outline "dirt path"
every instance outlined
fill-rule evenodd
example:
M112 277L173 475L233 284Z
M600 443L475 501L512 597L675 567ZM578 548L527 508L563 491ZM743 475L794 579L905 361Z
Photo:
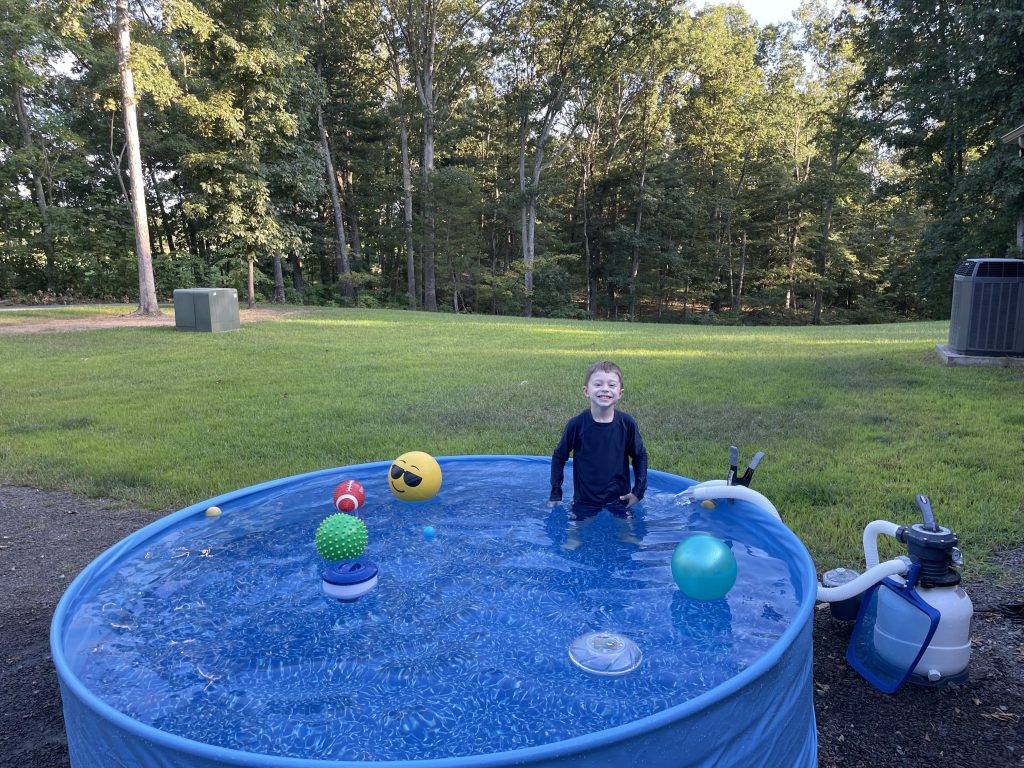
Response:
M125 314L111 315L99 315L92 317L42 318L36 319L32 318L32 309L19 309L17 322L0 323L0 334L44 333L49 332L69 332L107 328L146 327L174 327L175 321L173 310L164 310L162 314L154 317L135 315L131 309L126 309ZM284 318L309 314L313 311L302 308L291 307L287 308L240 309L240 321L243 326L251 323L278 320Z
M877 692L845 664L845 649L851 625L832 620L823 604L814 616L814 692L821 768L874 768L940 765L989 768L1024 766L1024 624L1010 606L1021 603L1024 580L1024 548L1004 556L1003 562L1017 577L1011 585L966 584L976 607L970 679L965 685L940 689L906 686L892 697ZM58 684L49 653L48 628L57 601L73 577L101 551L165 513L125 507L114 501L83 498L63 492L0 486L0 571L3 575L0 605L0 767L65 768L69 765ZM763 768L788 768L773 765L766 754Z

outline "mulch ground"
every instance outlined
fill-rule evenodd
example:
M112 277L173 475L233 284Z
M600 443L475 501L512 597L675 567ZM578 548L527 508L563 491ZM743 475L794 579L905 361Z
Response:
M892 696L879 693L847 666L844 656L851 625L832 619L825 605L814 616L814 691L819 743L819 765L823 768L901 768L936 765L993 768L1024 766L1024 617L1024 548L1000 556L1009 574L1006 583L966 582L975 607L969 682L937 689L906 686ZM75 575L106 548L166 512L127 508L113 501L81 498L67 493L20 487L0 487L0 573L4 574L0 591L0 767L63 768L69 765L58 685L49 650L49 625L57 601ZM775 768L767 756L762 766Z

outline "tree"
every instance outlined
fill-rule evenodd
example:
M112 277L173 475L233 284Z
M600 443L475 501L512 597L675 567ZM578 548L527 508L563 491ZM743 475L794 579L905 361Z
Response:
M314 161L321 138L316 135L315 122L317 92L302 42L310 36L311 16L292 4L271 0L210 3L208 12L184 0L175 0L167 26L173 42L172 64L182 92L172 100L182 129L191 139L180 160L184 179L184 209L202 246L226 280L248 283L249 305L254 305L257 278L266 279L256 263L293 249L288 227L284 225L285 210L275 204L276 186L286 179L291 188L305 190L290 203L301 203L311 188L323 189L307 176L312 172L322 176L323 165Z
M118 57L122 91L122 104L129 169L131 214L135 233L135 245L138 267L139 305L137 313L143 315L162 315L157 301L150 244L137 120L135 88L131 63L131 43L127 0L116 0L116 21L118 29Z
M336 267L339 277L339 283L343 296L350 301L353 297L353 292L344 223L339 194L337 176L333 158L333 153L327 130L324 123L322 106L317 105L317 122L326 177L326 181L331 198L335 238Z
M683 31L690 21L682 16L660 30L655 37L635 38L575 90L572 101L574 134L566 140L570 154L566 159L575 187L571 210L575 224L571 236L582 250L587 316L594 315L600 283L604 285L610 307L620 294L628 296L630 317L639 317L643 283L657 284L657 278L642 271L642 256L653 260L663 245L662 237L675 219L675 213L659 210L666 194L663 178L664 162L671 141L668 124L670 102L677 96L674 74L679 66Z
M508 10L515 23L508 25L503 36L500 74L508 84L507 96L518 119L518 175L520 202L520 241L524 266L524 286L527 298L525 315L532 315L533 266L536 255L536 236L539 188L548 145L570 97L588 76L600 80L600 69L617 57L628 43L645 38L662 18L667 7L658 3L616 1L578 0L568 3L554 3L549 0L520 0Z
M400 157L402 180L402 199L403 225L406 265L407 302L410 309L415 309L417 305L416 270L413 223L413 197L409 143L409 115L406 103L406 86L401 61L400 46L386 24L382 26L384 41L387 47L391 64L391 72L393 79L392 88L399 125Z
M704 287L712 310L724 305L739 310L748 253L747 239L754 216L748 201L760 175L768 172L757 160L768 151L771 124L767 119L767 88L757 60L758 31L748 15L737 6L715 6L697 16L688 37L682 69L686 74L671 122L681 156L676 161L686 163L685 177L693 187L693 201L699 218L693 222L696 240L693 258L704 265L701 270L709 283Z
M435 236L433 177L435 166L435 143L438 124L445 121L462 93L467 73L475 66L484 49L481 38L483 15L488 0L412 0L407 3L384 0L382 27L392 42L390 48L394 54L401 50L422 109L422 164L423 248L423 307L429 311L436 311Z
M1019 3L948 3L924 6L907 0L867 0L857 21L858 43L866 64L862 88L867 95L884 106L872 127L878 139L894 149L906 173L902 193L926 205L932 219L919 243L914 264L908 268L920 292L920 310L935 316L948 316L950 297L949 282L956 264L965 257L1006 255L1012 244L1014 208L1020 203L1024 181L1019 165L998 141L999 135L1019 125L1024 111L1024 63L1019 42L1024 34L1024 10Z
M821 322L827 275L835 239L833 228L837 203L846 197L845 185L856 182L862 176L859 162L867 151L866 145L870 134L865 122L861 90L857 87L863 64L857 56L847 16L836 20L819 0L813 0L799 9L805 26L805 51L814 63L815 77L812 83L818 114L818 129L814 140L818 156L812 181L812 187L820 203L818 218L819 228L814 262L816 281L811 322L817 324Z
M280 0L189 0L131 6L130 57L137 140L128 140L114 4L100 0L0 0L0 10L18 22L0 27L0 291L56 290L95 298L134 294L140 273L134 242L149 247L156 292L197 284L228 284L256 297L572 317L691 318L696 313L728 314L727 321L881 319L877 313L939 313L953 261L967 255L1004 255L1013 240L1012 206L1024 198L1020 161L993 142L1018 123L1024 97L1017 8L957 5L920 9L905 0L873 0L833 21L833 9L818 2L805 7L800 24L759 28L738 4L693 11L668 0L387 0L325 0L298 5ZM124 217L124 201L144 203L144 213Z
M48 162L45 143L40 144L34 133L26 93L32 88L41 86L45 81L40 72L48 55L52 55L56 48L38 9L24 0L5 0L4 15L19 20L18 26L4 25L2 37L3 64L0 64L0 81L10 95L16 120L18 140L12 142L12 161L22 165L29 178L31 197L38 212L41 245L45 256L45 273L46 289L51 292L56 290L56 256L49 201L45 182L48 175Z

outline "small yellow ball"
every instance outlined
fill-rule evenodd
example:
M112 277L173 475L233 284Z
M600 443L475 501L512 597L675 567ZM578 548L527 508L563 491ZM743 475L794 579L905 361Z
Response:
M716 505L715 501L711 499L706 499L701 502L701 507L708 509L715 509Z
M205 514L208 517L216 517L222 515L222 510L216 506L212 506L206 509Z

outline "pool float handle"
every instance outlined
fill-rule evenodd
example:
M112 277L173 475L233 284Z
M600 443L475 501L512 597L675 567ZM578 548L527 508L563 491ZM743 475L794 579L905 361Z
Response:
M730 446L730 463L729 470L726 477L726 484L731 486L735 484L739 458L738 446Z
M732 486L736 485L749 487L754 473L758 465L765 455L763 451L759 451L754 455L745 472L742 476L738 476L739 450L737 446L730 446L730 466L725 481L725 485Z
M751 481L754 473L758 465L765 455L763 451L758 451L754 456L748 466L743 476L735 482L736 484L749 487Z
M932 532L938 532L939 530L931 505L929 497L924 494L917 494L915 498L916 503L922 514L924 531Z

